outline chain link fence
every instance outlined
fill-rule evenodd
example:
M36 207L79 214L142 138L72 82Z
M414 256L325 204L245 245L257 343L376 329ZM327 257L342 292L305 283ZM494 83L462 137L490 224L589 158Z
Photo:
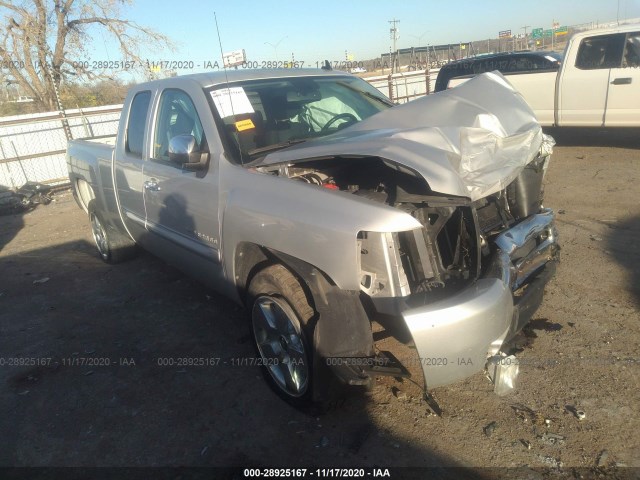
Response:
M0 118L0 190L14 190L29 182L36 182L59 186L68 183L67 170L65 158L67 139L63 122L65 118L60 112L43 113ZM107 106L68 110L65 113L72 138L82 138L112 135L116 134L122 105Z

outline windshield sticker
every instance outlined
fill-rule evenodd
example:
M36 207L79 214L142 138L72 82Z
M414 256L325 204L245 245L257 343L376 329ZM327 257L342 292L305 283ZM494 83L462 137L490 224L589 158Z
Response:
M221 117L224 118L235 115L250 113L254 113L254 110L243 88L241 87L234 87L232 88L225 88L212 91L211 95L217 110Z
M251 129L252 129L256 128L251 119L245 119L247 120L242 120L234 123L238 132L240 132Z

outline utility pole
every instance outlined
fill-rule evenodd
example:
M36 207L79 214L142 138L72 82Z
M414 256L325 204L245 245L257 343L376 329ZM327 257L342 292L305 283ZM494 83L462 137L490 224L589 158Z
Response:
M395 19L387 22L391 24L390 33L390 37L392 41L392 51L394 56L392 60L392 74L395 70L395 66L397 59L397 50L396 43L399 37L399 33L397 25L400 21Z
M559 27L559 23L557 23L556 24L555 19L553 19L552 24L552 44L551 48L552 52L554 49L555 37L555 32L558 25Z
M524 48L525 50L528 49L527 31L528 27L529 28L531 27L528 25L524 25L526 26L521 27L524 31L525 48Z

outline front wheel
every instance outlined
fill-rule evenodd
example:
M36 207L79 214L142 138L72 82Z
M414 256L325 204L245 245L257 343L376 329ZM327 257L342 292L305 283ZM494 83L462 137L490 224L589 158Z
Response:
M287 401L297 406L309 404L312 398L312 353L310 341L312 335L309 329L309 320L316 314L298 280L283 265L272 265L257 273L250 283L248 302L254 339L266 377L272 388Z

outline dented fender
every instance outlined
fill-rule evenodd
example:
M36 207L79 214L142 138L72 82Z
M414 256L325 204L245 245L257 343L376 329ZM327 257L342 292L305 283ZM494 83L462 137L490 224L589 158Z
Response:
M387 205L372 202L347 193L331 190L241 168L234 168L228 173L230 185L236 185L227 193L222 220L222 246L225 269L235 277L235 250L241 242L250 242L302 259L326 273L339 288L356 291L360 289L357 236L360 231L384 232L409 230L423 227L418 221L410 215Z

